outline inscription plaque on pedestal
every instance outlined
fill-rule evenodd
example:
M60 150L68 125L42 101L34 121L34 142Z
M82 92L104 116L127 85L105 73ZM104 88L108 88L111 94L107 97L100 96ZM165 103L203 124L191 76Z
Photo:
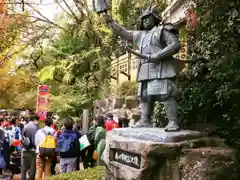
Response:
M110 148L110 160L125 165L136 169L140 169L141 165L141 154L125 151L120 149Z

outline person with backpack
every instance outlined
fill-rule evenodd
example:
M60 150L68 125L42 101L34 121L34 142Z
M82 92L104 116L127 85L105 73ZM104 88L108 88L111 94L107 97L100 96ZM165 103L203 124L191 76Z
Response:
M73 129L74 123L73 119L69 117L64 120L64 126L65 128L60 135L57 140L57 150L60 154L60 173L66 173L71 172L76 170L77 157L79 156L80 152L80 146L79 139L81 136L81 134Z
M51 126L53 123L53 119L52 121L51 117L47 117L47 118L44 122L45 126L37 131L36 135L35 136L36 156L36 171L35 180L41 180L43 179L43 175L44 173L44 177L51 176L51 166L52 160L55 154L56 148L56 135L54 130Z
M25 126L22 131L22 138L21 142L22 146L21 159L21 180L26 180L26 174L28 170L29 172L29 180L33 180L35 179L36 165L36 155L35 150L36 152L35 141L35 136L39 128L38 126L38 122L39 118L37 115L34 115L29 118L29 121Z
M95 148L95 137L97 125L94 122L90 127L86 135L87 135L87 137L90 143L90 146L85 149L86 153L85 158L83 163L84 167L84 169L87 169L89 167L94 167L95 163L95 159L94 161L93 156Z
M106 140L105 142L106 136L106 132L105 125L104 121L105 121L103 116L99 116L98 118L97 116L97 127L96 129L94 143L95 141L95 149L97 153L97 165L103 165L103 162L101 161L101 157L105 148L106 144Z

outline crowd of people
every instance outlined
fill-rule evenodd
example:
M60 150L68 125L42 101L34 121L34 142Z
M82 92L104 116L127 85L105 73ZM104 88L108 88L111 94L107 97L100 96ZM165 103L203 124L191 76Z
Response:
M62 126L59 125L59 121L52 117L48 117L43 121L39 121L39 117L36 115L32 115L28 118L20 117L5 117L0 119L0 146L1 150L0 155L0 173L3 174L3 171L11 171L11 175L10 179L17 175L19 176L19 179L24 180L28 179L31 180L40 180L47 176L56 175L55 168L59 162L60 168L60 173L65 173L80 170L80 162L82 162L84 169L90 167L97 165L102 165L101 157L105 148L105 140L107 131L110 131L114 128L120 128L119 124L113 120L113 115L109 113L105 116L99 116L90 123L90 127L87 133L84 133L81 127L81 122L75 122L72 118L68 117L60 121L64 122ZM85 134L89 143L83 150L81 147L81 142L80 140Z

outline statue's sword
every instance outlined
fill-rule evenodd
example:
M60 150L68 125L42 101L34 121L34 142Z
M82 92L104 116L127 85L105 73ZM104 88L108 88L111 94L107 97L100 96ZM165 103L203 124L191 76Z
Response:
M201 58L191 59L184 60L176 58L175 59L183 62L184 63L190 63L188 64L192 63L190 64L201 62L205 63L208 62L205 58ZM135 55L142 59L146 59L147 60L146 56L143 55L129 47L127 47L128 52L130 52L130 53Z

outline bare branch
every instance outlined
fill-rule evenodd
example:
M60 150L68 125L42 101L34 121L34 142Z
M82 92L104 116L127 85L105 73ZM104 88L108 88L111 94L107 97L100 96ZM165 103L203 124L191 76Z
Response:
M69 5L67 4L66 0L63 0L64 3L68 9L74 17L77 22L79 22L79 18L77 16L73 11Z
M68 30L63 27L47 19L44 19L34 16L27 16L33 18L34 18L38 21L40 21L51 24L52 25L59 28L60 29L65 30L63 31L67 31ZM42 17L44 18L44 16Z
M63 27L53 22L46 17L38 10L28 3L25 4L27 5L33 9L37 14L39 14L42 18L37 17L33 16L28 16L34 18L40 21L44 21L43 22L51 24L65 31L66 31L68 30Z
M33 52L30 56L33 60L33 64L39 71L39 65L38 67L37 61L41 58L41 54L39 55L35 58L33 56Z
M72 16L68 11L64 9L60 2L58 0L54 0L60 7L67 15Z
M82 18L84 15L83 11L83 7L79 2L78 0L73 0L75 5L76 6L78 10L81 15Z
M46 32L47 30L48 32L49 28L46 28L35 40L28 43L26 43L26 45L22 48L19 50L12 53L13 54L8 54L8 53L5 55L4 60L7 60L8 58L13 56L23 51L29 47L31 45L33 45L37 43L42 37Z

